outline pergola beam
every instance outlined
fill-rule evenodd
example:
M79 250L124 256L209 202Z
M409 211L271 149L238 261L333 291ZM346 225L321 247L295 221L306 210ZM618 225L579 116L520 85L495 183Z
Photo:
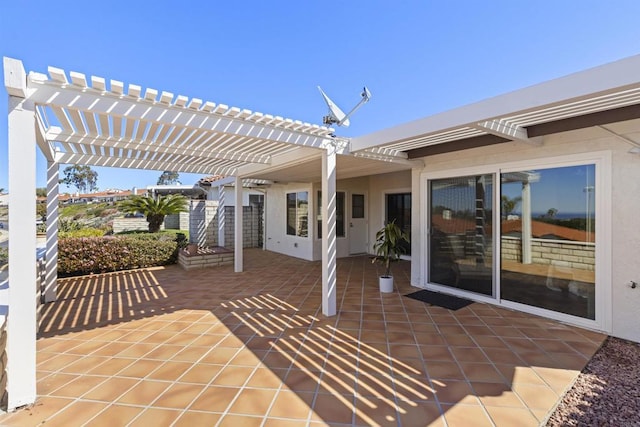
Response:
M474 127L478 129L500 137L537 146L542 145L542 137L530 138L528 135L526 128L512 124L508 122L500 120L489 120L477 123Z

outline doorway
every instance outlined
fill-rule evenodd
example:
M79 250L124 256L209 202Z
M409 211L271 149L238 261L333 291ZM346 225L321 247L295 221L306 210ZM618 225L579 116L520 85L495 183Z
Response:
M367 231L366 195L362 193L351 193L351 203L349 229L349 242L350 254L361 254L367 252Z

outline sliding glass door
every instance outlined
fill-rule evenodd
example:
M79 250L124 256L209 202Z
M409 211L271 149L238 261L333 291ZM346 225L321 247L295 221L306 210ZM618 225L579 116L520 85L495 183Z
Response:
M461 294L468 292L490 297L505 305L527 310L523 306L529 306L531 312L543 314L548 311L560 314L556 318L566 315L596 321L596 255L597 251L596 226L599 222L596 210L596 163L558 165L552 166L541 165L530 169L494 169L493 173L428 179L428 221L429 239L427 271L428 284L436 289ZM493 218L500 223L493 227Z
M486 174L433 180L430 181L429 189L430 207L429 220L430 226L429 283L436 284L494 297L492 203L494 195L493 174Z
M501 173L501 262L500 281L501 299L589 319L595 319L595 256L596 242L595 227L596 223L595 200L595 164Z

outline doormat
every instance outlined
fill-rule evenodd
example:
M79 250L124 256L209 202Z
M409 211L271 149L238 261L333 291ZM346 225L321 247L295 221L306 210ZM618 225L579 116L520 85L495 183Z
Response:
M448 295L441 293L426 290L422 290L405 295L407 297L427 303L431 305L440 307L455 311L456 310L463 308L473 303L473 301L466 299Z

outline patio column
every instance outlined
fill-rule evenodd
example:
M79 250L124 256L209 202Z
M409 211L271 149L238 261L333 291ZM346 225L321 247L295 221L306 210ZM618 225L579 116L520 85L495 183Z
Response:
M242 179L236 175L235 180L235 219L234 224L235 228L234 239L234 272L243 272L243 194Z
M223 247L225 246L225 229L226 223L225 204L225 190L224 185L220 185L218 188L218 246Z
M423 259L421 252L422 248L422 244L421 239L417 238L423 233L418 234L421 226L420 219L421 218L422 196L420 180L421 168L412 168L411 204L411 230L415 230L411 238L411 277L410 281L413 286L421 286L422 282L421 275L421 263Z
M328 145L326 149L322 152L322 185L321 189L322 199L321 203L322 209L322 311L325 316L334 316L336 312L337 261L336 242L336 149L335 145Z
M531 264L532 260L531 253L532 225L531 210L531 202L530 181L523 181L522 186L522 238L521 242L522 246L522 264Z
M59 183L59 165L57 162L47 161L47 193L46 240L44 292L44 303L51 302L57 300L57 272L58 250L58 205Z
M36 398L36 303L36 256L36 224L35 220L36 204L36 135L35 108L33 102L27 99L27 76L21 62L13 59L4 58L5 86L9 94L8 111L8 149L9 209L9 284L7 330L7 377L8 409L11 410L17 407L33 403Z

